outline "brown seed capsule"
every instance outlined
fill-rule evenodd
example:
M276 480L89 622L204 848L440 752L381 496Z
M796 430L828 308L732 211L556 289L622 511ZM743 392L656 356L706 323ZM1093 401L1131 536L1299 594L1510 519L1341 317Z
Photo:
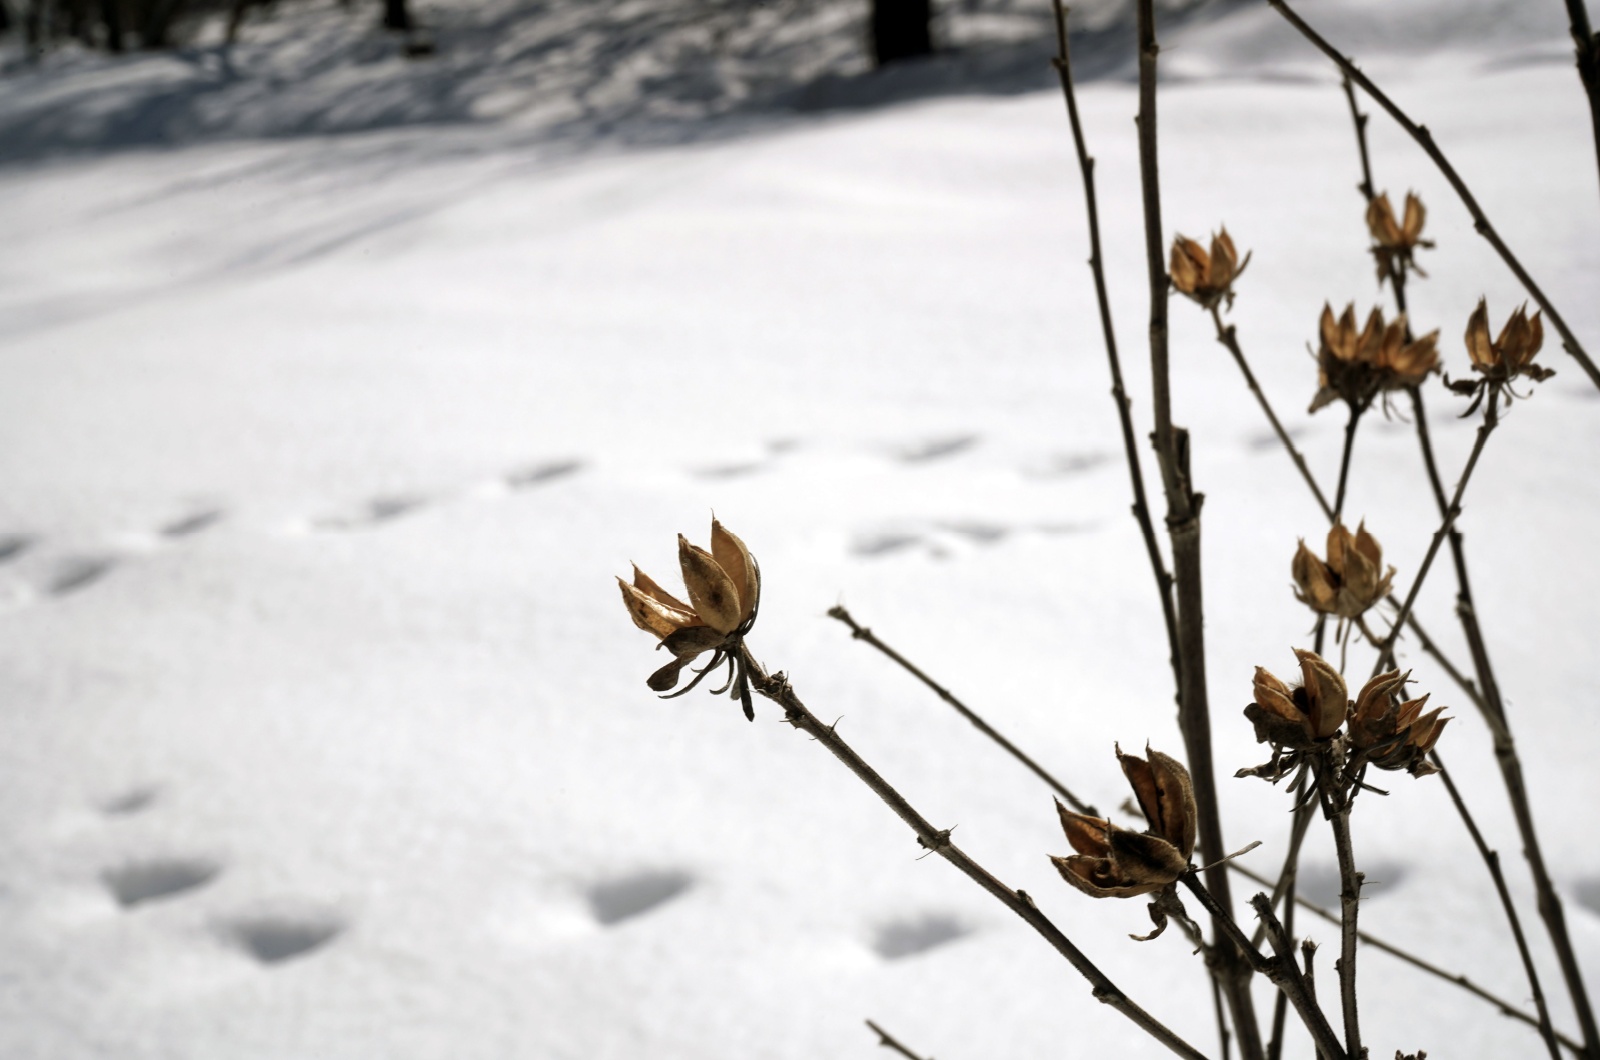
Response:
M1150 828L1142 833L1119 827L1106 820L1072 812L1058 801L1056 807L1064 833L1076 854L1050 858L1066 882L1094 897L1131 897L1163 890L1187 872L1194 847L1197 812L1189 772L1176 760L1147 748L1148 759L1123 754L1118 747L1117 753Z
M1405 203L1403 221L1398 221L1386 192L1373 198L1369 203L1366 218L1369 230L1374 242L1372 250L1377 262L1378 276L1380 282L1394 274L1397 264L1415 271L1420 275L1427 275L1414 261L1414 252L1417 247L1431 248L1435 244L1420 237L1425 222L1426 212L1420 198L1408 191Z
M1402 703L1400 696L1410 672L1391 671L1374 677L1362 688L1352 709L1349 724L1351 742L1373 765L1386 770L1405 770L1420 778L1435 771L1435 767L1427 759L1449 719L1441 717L1443 707L1424 713L1428 695Z
M712 552L701 549L679 536L679 557L689 603L673 596L635 566L633 584L618 579L625 605L636 626L655 635L675 659L653 674L648 683L656 692L674 688L682 668L701 653L726 649L747 631L754 619L760 591L759 568L742 542L714 519L712 526Z
M1497 339L1490 341L1486 299L1481 299L1469 320L1464 340L1474 368L1487 377L1507 380L1522 373L1540 381L1554 374L1552 370L1533 365L1532 360L1542 346L1543 336L1541 314L1537 312L1529 319L1525 304L1513 312L1502 329Z
M1326 303L1319 322L1320 346L1318 352L1319 388L1308 411L1314 412L1338 398L1356 408L1365 409L1377 395L1418 385L1438 368L1437 331L1407 342L1405 316L1386 324L1380 309L1373 309L1364 325L1358 329L1353 303L1337 319Z
M1353 535L1341 524L1335 524L1328 533L1325 562L1312 553L1301 539L1291 565L1297 598L1319 613L1334 615L1343 619L1356 619L1390 593L1394 567L1383 568L1381 547L1375 538L1365 530L1363 521Z
M1346 718L1348 695L1344 680L1333 667L1314 652L1294 648L1301 669L1302 685L1292 689L1264 668L1257 666L1253 681L1254 701L1245 708L1245 715L1255 726L1258 741L1281 747L1303 749L1335 735Z
M1213 236L1209 253L1196 241L1180 235L1175 238L1170 255L1169 270L1173 287L1208 310L1225 300L1231 305L1234 294L1232 284L1248 265L1249 255L1241 262L1234 245L1225 228Z

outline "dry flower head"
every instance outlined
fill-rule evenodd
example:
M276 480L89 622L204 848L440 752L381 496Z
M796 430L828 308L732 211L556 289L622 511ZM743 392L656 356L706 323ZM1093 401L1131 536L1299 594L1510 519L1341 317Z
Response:
M716 692L732 691L744 704L747 716L754 717L740 656L743 638L755 621L760 595L760 569L742 541L713 518L710 552L691 544L680 534L678 538L680 567L689 602L674 596L635 566L633 584L618 578L624 602L635 625L656 637L675 658L652 674L646 683L655 691L665 693L676 686L682 669L705 651L715 652L711 660L686 687L671 695L680 695L694 688L708 673L726 661L730 668L729 682Z
M1066 882L1093 897L1133 897L1163 890L1188 871L1196 839L1197 814L1192 785L1187 769L1173 758L1147 747L1147 758L1116 752L1149 827L1144 833L1122 828L1105 819L1077 813L1056 802L1063 832L1076 854L1050 858Z
M1386 192L1373 198L1369 203L1366 215L1367 226L1375 244L1371 249L1377 263L1378 278L1380 282L1396 274L1398 264L1401 270L1410 269L1423 276L1427 275L1415 262L1413 257L1416 247L1433 248L1434 242L1420 238L1425 223L1426 211L1419 197L1408 191L1405 201L1403 219L1398 220Z
M1326 560L1319 558L1301 541L1292 562L1292 572L1298 599L1319 613L1333 615L1345 620L1356 619L1390 593L1395 568L1383 568L1381 544L1365 529L1363 521L1353 535L1341 522L1329 529L1326 544Z
M1475 396L1466 413L1472 412L1489 388L1502 388L1508 399L1513 396L1509 384L1521 376L1541 383L1555 374L1554 370L1532 363L1543 344L1542 314L1537 311L1529 318L1525 304L1512 313L1496 338L1491 341L1486 299L1481 299L1470 317L1464 337L1473 368L1482 378L1447 381L1453 392Z
M1326 660L1312 651L1294 649L1301 670L1302 684L1293 688L1262 667L1256 667L1253 683L1254 700L1245 709L1245 715L1255 726L1258 741L1294 749L1304 749L1337 734L1346 717L1349 702L1347 688L1340 674Z
M1169 269L1173 286L1181 293L1208 309L1212 309L1225 300L1230 307L1234 296L1232 284L1248 265L1249 254L1241 261L1231 238L1225 228L1213 236L1209 252L1196 241L1180 235L1175 238L1171 251Z
M1405 702L1399 697L1410 675L1396 670L1375 676L1362 688L1352 708L1349 720L1350 743L1374 766L1387 770L1404 770L1419 778L1438 771L1427 759L1449 719L1441 717L1444 707L1425 712L1428 694Z
M1408 342L1406 335L1406 320L1403 314L1386 324L1380 309L1374 307L1363 326L1358 327L1353 302L1336 319L1330 305L1325 304L1319 323L1320 345L1316 356L1319 370L1319 388L1308 410L1313 413L1338 398L1363 411L1378 394L1417 386L1438 368L1437 330Z

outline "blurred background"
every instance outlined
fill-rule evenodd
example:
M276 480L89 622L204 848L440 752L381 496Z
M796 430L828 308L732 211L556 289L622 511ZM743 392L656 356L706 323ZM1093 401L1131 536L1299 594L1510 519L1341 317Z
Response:
M1063 885L1045 855L1067 853L1048 790L825 613L840 602L1101 808L1126 797L1112 744L1180 752L1159 609L1134 520L1089 273L1081 185L1054 71L1052 14L1043 0L191 0L0 0L0 1055L21 1058L791 1058L880 1056L869 1017L927 1056L1155 1055L1028 929L934 857L833 759L759 706L754 726L724 697L658 701L643 680L661 661L621 608L612 578L639 566L674 587L677 532L705 545L713 510L760 559L766 592L751 647L917 806L1009 885L1023 888L1137 1000L1209 1054L1217 1047L1203 968L1175 934L1142 946L1143 902L1093 902ZM1227 229L1253 257L1229 316L1265 389L1324 482L1336 474L1343 424L1336 410L1309 415L1320 308L1378 305L1354 133L1336 74L1264 2L1189 0L1160 4L1165 239ZM1600 977L1600 853L1584 842L1599 794L1591 635L1600 580L1581 548L1600 535L1597 392L1552 340L1539 358L1559 373L1513 407L1478 466L1462 521L1479 604L1584 972ZM1307 0L1297 7L1431 129L1580 338L1600 346L1600 211L1586 107L1558 0ZM1287 677L1312 622L1289 588L1293 549L1327 528L1201 311L1173 302L1175 417L1190 429L1205 521L1211 690L1230 848L1262 839L1251 866L1270 873L1282 857L1288 794L1230 774L1265 758L1240 714L1257 664ZM1494 891L1438 783L1400 778L1356 816L1365 927L1528 1007ZM1150 428L1131 2L1086 0L1072 11L1074 68L1097 174L1113 310L1140 433ZM1422 194L1435 242L1409 295L1416 330L1438 329L1447 373L1469 374L1459 335L1483 295L1495 328L1525 296L1417 146L1378 112L1368 128L1378 189ZM1464 992L1374 952L1364 1007L1372 1047L1482 1058L1532 1054L1538 1039ZM1402 664L1458 718L1441 744L1520 901L1558 1026L1573 1030L1483 723L1426 656L1402 640ZM1406 418L1370 415L1357 442L1348 512L1367 521L1407 586L1437 520ZM1447 480L1473 443L1463 403L1435 386L1428 415ZM1435 570L1417 611L1448 654L1465 660L1447 571ZM1332 849L1314 828L1302 880L1313 899L1336 900Z

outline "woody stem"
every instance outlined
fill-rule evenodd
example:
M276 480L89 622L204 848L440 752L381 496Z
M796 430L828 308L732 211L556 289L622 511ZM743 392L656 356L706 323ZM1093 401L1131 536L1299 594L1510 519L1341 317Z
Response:
M1331 522L1338 523L1342 517L1355 438L1360 420L1365 410L1364 406L1351 402L1349 408L1349 415L1345 429L1341 459Z
M813 737L875 793L915 834L920 846L935 852L1026 922L1090 982L1094 997L1118 1011L1177 1055L1195 1060L1204 1060L1204 1055L1127 997L1055 924L1046 917L1025 893L1008 887L951 842L949 829L937 829L828 725L823 724L803 703L783 675L769 675L741 641L737 649L755 692L782 708L785 722Z
M1444 513L1440 528L1435 532L1410 589L1395 618L1391 629L1379 648L1377 661L1372 672L1374 676L1393 666L1394 644L1406 622L1435 557L1460 514L1462 498L1487 440L1498 424L1498 403L1501 389L1491 383L1484 418L1478 430L1473 446L1448 508Z
M1356 870L1349 824L1350 802L1348 795L1336 789L1332 758L1325 755L1316 764L1317 780L1322 803L1333 832L1341 879L1341 955L1336 964L1340 985L1346 1046L1350 1057L1362 1057L1356 987L1356 958L1359 898L1363 875Z

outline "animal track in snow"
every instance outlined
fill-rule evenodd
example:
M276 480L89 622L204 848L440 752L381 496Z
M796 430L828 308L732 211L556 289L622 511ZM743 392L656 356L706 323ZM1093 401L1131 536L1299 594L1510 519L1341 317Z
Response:
M219 509L204 509L176 519L162 526L159 530L160 537L174 539L187 537L197 534L213 526L223 518L224 512Z
M127 816L144 811L154 804L159 794L159 789L152 784L133 788L105 800L99 804L100 811L107 816L116 817Z
M85 555L69 557L58 562L46 580L45 591L52 596L62 596L83 588L100 580L116 565L117 561L114 557Z
M975 446L980 440L979 435L965 434L926 440L912 443L899 447L896 451L897 458L904 463L925 463L954 456Z
M221 865L209 860L197 858L135 860L107 870L101 876L108 890L122 908L128 909L150 901L172 897L205 886L221 872Z
M892 921L880 925L876 928L871 947L884 960L900 960L935 948L970 934L972 929L955 918L945 914L927 914L917 918Z
M223 933L253 959L264 965L273 965L308 954L326 944L344 931L347 925L340 919L329 915L261 915L240 917L223 925Z
M5 563L17 558L30 548L36 542L32 535L17 533L0 534L0 563Z
M568 460L553 461L529 466L507 473L503 480L506 487L513 490L521 490L541 486L553 481L574 474L584 467L583 461L572 459Z
M1065 477L1085 473L1108 462L1110 458L1107 453L1097 451L1081 453L1055 453L1035 461L1030 461L1023 469L1023 474L1030 478L1045 479Z
M611 926L651 911L687 891L694 882L693 877L679 870L648 870L594 884L587 889L586 897L595 920L603 926Z
M1297 877L1297 892L1302 898L1325 907L1338 907L1342 883L1337 866L1331 863L1323 862L1300 866ZM1408 874L1408 869L1400 863L1383 860L1363 861L1360 867L1365 878L1360 897L1363 902L1382 897L1397 888Z
M414 495L383 495L369 500L351 514L326 517L312 521L312 527L317 530L331 532L344 532L368 529L383 525L422 508L427 502L424 498Z
M705 479L728 479L748 476L765 470L766 464L757 461L705 466L693 469L690 473L695 477Z

